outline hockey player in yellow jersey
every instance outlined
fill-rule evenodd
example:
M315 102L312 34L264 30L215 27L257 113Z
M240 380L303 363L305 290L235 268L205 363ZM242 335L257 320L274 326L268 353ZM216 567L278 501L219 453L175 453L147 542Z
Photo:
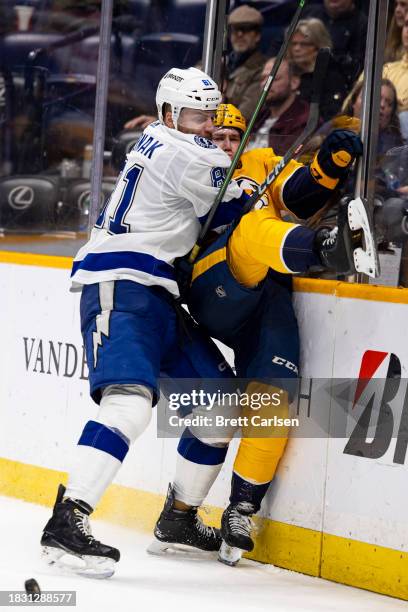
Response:
M257 398L263 393L279 399L278 403L271 401L257 410L257 416L271 421L287 416L289 401L296 389L299 363L299 341L297 323L291 300L291 273L304 271L315 265L345 273L349 268L351 251L344 208L340 206L339 231L322 228L316 232L298 223L282 221L282 215L289 214L298 219L307 219L324 206L336 187L344 181L354 160L362 151L361 141L354 133L338 130L327 137L309 167L292 160L271 186L257 209L243 215L201 252L195 264L187 301L191 313L210 335L233 349L237 376L246 382L246 397ZM253 411L249 404L243 408L243 416L247 418L242 429L242 437L233 468L230 502L222 517L221 535L228 546L250 551L254 545L251 535L251 516L258 511L284 451L288 433L285 427L256 427L252 421ZM197 498L205 498L222 465L215 456L222 444L227 447L230 439L220 439L217 432L205 439L196 428L190 427L189 439L179 441L182 446L188 444L191 459L194 463L194 487ZM250 190L252 184L264 182L265 177L280 160L270 148L245 152L233 178L244 188ZM218 118L218 127L213 134L212 140L233 158L245 126L244 118L233 105L222 105ZM186 465L183 476L176 484L178 491L188 491L192 475Z
M356 156L362 153L361 141L356 134L348 130L335 130L325 140L309 166L292 159L250 213L241 217L235 224L228 243L227 255L230 268L242 283L253 286L263 280L270 268L280 273L302 272L314 265L337 269L348 264L345 256L339 261L339 252L332 244L331 256L324 250L318 254L316 248L310 252L310 246L329 235L327 229L315 233L298 223L311 217L325 205L335 189L343 182ZM249 193L264 181L266 177L281 160L271 148L247 150L241 157L234 175L236 182ZM238 109L230 104L219 105L217 120L218 127L213 134L212 140L232 158L238 148L241 137L246 127L244 118ZM303 240L309 244L309 259L303 254L299 261L288 263L292 259L299 260L295 242ZM197 264L194 273L194 279L205 264ZM299 244L299 248L304 250L305 244ZM337 261L332 261L335 252ZM333 239L336 233L336 228L332 234ZM205 259L202 252L200 260Z
M281 158L275 154L272 148L259 148L243 152L233 178L239 185L250 193L254 190L255 186L261 184ZM220 104L217 112L216 123L220 124L213 134L213 141L232 158L238 147L242 136L246 128L245 119L237 107L231 104ZM282 189L288 177L303 165L293 159L278 177L256 208L268 204L270 211L275 213L276 218L280 219L289 213L282 196Z

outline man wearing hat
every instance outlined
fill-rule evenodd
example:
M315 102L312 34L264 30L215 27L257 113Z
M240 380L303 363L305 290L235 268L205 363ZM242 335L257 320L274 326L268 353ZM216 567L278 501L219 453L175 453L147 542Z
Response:
M224 95L225 101L238 107L248 121L254 112L259 95L259 84L265 59L259 48L261 37L261 28L263 24L263 16L259 11L246 5L242 5L232 11L228 17L229 35L232 50L227 59L227 70L226 87Z

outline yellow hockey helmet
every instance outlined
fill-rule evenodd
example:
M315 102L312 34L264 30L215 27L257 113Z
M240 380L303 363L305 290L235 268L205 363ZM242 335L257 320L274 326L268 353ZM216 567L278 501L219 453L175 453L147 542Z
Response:
M238 108L231 104L220 104L217 108L215 117L214 121L214 125L219 128L224 127L230 127L239 129L241 132L245 132L246 128L246 122L244 117Z

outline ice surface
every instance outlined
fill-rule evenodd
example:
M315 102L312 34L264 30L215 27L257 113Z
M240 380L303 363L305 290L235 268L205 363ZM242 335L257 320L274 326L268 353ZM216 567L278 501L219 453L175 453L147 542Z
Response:
M1 553L0 558L0 590L23 590L25 579L36 578L42 590L74 590L77 594L77 608L58 608L59 610L127 612L173 612L238 612L242 611L315 612L374 612L407 610L407 603L398 600L281 569L244 560L235 568L226 567L209 556L205 558L155 557L146 554L145 549L151 538L147 535L99 521L93 521L93 532L97 538L120 549L122 558L113 577L106 580L95 580L73 576L59 575L43 564L40 555L39 539L43 527L50 515L50 509L0 496ZM56 610L56 607L40 608L46 610Z

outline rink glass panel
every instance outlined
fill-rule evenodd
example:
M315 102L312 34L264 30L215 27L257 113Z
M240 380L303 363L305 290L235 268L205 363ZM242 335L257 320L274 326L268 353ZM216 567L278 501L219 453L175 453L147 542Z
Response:
M92 143L94 130L96 78L99 44L100 2L88 0L73 3L69 0L29 0L23 10L14 8L18 1L5 3L0 14L1 82L3 94L0 124L0 249L73 255L86 239L90 195L90 174L93 158ZM113 8L111 47L105 140L103 193L101 202L108 197L127 152L138 137L138 130L124 130L125 123L139 114L155 114L155 92L159 79L167 69L173 66L189 67L200 62L204 32L206 0L174 0L163 2L152 0L115 0ZM288 2L266 13L261 47L266 55L276 53L275 46L293 15ZM340 126L334 114L322 122L320 132L307 146L302 159L308 162L330 126ZM401 258L389 258L393 272L393 285L398 283ZM323 219L333 223L335 219L333 208L324 212ZM346 192L354 192L354 179L351 175ZM388 173L386 179L392 182L394 177Z
M141 115L157 117L157 110L155 100L156 90L161 77L172 67L186 68L197 65L201 61L206 11L206 0L173 0L167 1L129 0L128 4L115 0L112 28L112 40L116 40L111 49L107 111L105 137L105 151L103 191L108 192L123 166L127 154L138 140L142 132L142 127L125 128L125 124ZM131 8L131 15L125 13Z
M31 0L24 2L8 0L0 6L0 249L73 256L86 239L88 227L95 117L96 79L101 25L100 0ZM109 196L128 148L130 134L122 135L125 122L142 113L155 114L154 95L160 76L173 65L186 67L197 63L201 56L206 2L158 2L154 0L117 0L113 4L110 68L105 140L103 194L101 202Z
M2 3L0 48L1 66L0 71L4 94L0 127L0 226L2 233L0 244L2 249L25 250L68 255L75 252L78 236L86 229L89 192L90 161L88 151L93 139L94 115L100 14L98 2L72 2L68 0L27 1Z

